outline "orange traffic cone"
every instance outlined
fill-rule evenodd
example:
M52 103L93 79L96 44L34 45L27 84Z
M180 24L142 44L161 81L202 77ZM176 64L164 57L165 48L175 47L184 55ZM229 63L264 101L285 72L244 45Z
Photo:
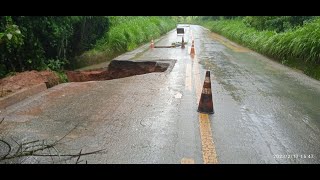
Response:
M206 71L206 74L205 79L201 96L199 103L198 110L198 112L209 114L213 114L214 113L213 104L212 96L211 85L210 75L210 71Z
M150 48L154 48L154 43L153 38L151 42Z
M192 44L190 53L191 55L195 55L194 41L195 40L192 40Z
M185 49L183 48L185 48L184 37L182 35L182 41L181 48Z

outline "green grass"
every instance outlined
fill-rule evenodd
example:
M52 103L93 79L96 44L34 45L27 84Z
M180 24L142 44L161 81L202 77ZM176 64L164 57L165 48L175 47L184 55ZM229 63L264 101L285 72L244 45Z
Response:
M106 60L110 60L118 55L135 49L144 43L149 42L153 39L155 39L168 32L176 27L176 23L170 18L166 17L158 17L154 16L148 17L120 17L110 17L111 23L110 21L111 26L110 31L106 32L102 39L99 40L93 49L84 53L79 59L81 65L77 67L79 68L85 65L89 65L101 62Z
M54 73L58 76L59 80L59 83L64 83L68 82L68 80L67 75L63 72L58 71L54 71Z
M105 34L104 38L98 41L97 46L96 44L96 49L104 51L115 52L121 52L130 51L136 48L143 43L151 41L152 38L157 38L175 27L175 22L169 18L153 17L128 17L127 21L123 17L119 17L121 23L110 22L115 25L111 27L110 31Z
M301 70L310 77L320 80L320 18L302 26L286 32L278 33L274 31L259 31L253 28L248 27L240 20L224 20L203 22L200 24L210 29L211 31L216 32L234 41L260 53L277 60L291 67Z
M286 65L293 68L300 70L305 74L318 80L320 80L320 65L314 65L314 64L303 61L301 61L297 59L293 59L289 61L285 61L287 60L282 61L282 64Z

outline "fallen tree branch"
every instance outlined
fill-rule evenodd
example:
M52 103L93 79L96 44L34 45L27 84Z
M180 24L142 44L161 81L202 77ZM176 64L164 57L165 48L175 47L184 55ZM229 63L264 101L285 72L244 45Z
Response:
M0 142L2 142L8 146L8 150L6 154L2 157L0 159L1 160L5 159L10 153L11 151L11 145L7 142L3 140L0 139Z
M54 160L52 156L49 157L51 158L53 164L54 164ZM48 151L50 155L51 155L51 152L49 147ZM47 144L46 143L46 145L47 145ZM60 160L60 159L59 158L59 160Z
M15 155L18 154L19 151L21 150L22 153L22 148L23 144L21 143L19 144L12 136L11 138L18 146L18 148L16 152L15 151Z
M55 163L53 157L59 157L59 161L57 162L61 162L61 158L62 157L70 157L68 158L63 158L62 160L65 161L72 160L70 159L76 158L76 164L85 161L83 160L80 161L80 157L99 153L106 150L106 148L90 152L84 153L82 153L82 148L79 153L75 154L60 154L58 150L57 150L55 146L62 140L72 132L78 125L76 125L61 138L53 142L48 144L47 141L43 140L35 140L27 142L20 143L13 138L10 138L15 142L17 149L14 154L11 154L13 146L10 145L7 141L3 140L0 139L0 142L4 143L8 148L8 150L4 156L0 158L0 162L3 161L12 159L16 158L27 157L27 158L31 156L39 163L41 162L39 160L34 158L35 157L37 156L42 157L50 157L52 161L52 163ZM54 149L55 153L56 154L52 154L50 150L51 148ZM48 154L44 154L44 150L48 150L45 152ZM3 118L0 123L1 124L4 119L5 118ZM37 152L42 152L40 153Z
M76 128L78 127L79 123L73 127L69 132L64 135L64 136L53 143L55 145L63 139L68 135Z
M32 154L32 156L43 156L47 157L54 156L65 156L74 157L78 157L80 155L84 156L98 153L103 151L107 149L106 148L104 149L99 150L86 153L81 154L81 151L80 154L63 154L59 155L53 154L54 155L48 154Z
M76 161L76 164L78 164L78 162L81 156L82 149L81 148L79 155L79 156Z

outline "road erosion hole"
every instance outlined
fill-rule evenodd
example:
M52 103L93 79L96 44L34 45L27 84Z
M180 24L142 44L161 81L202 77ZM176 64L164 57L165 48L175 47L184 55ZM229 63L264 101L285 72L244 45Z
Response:
M118 60L114 60L109 64L108 68L90 70L82 71L68 71L66 72L69 82L78 82L95 81L99 81L115 79L121 78L150 73L157 72L170 72L173 67L176 61L177 60L166 60L146 61L142 61Z

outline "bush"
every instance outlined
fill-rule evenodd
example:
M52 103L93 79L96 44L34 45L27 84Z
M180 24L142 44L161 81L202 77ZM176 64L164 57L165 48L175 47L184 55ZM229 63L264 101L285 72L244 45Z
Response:
M0 16L0 59L1 69L5 69L5 73L1 72L0 75L13 71L36 70L44 69L47 65L52 66L52 60L57 61L62 60L69 63L73 66L74 62L72 62L74 56L92 48L98 38L99 39L108 29L109 25L108 17L102 16L22 16Z
M64 83L68 82L68 78L66 74L64 72L58 71L54 71L56 75L57 75L59 79L59 83Z
M265 30L267 30L279 32L283 32L289 30L298 26L302 26L305 22L306 23L315 18L314 16L246 16L243 20L244 24L249 27L252 27L260 31Z

